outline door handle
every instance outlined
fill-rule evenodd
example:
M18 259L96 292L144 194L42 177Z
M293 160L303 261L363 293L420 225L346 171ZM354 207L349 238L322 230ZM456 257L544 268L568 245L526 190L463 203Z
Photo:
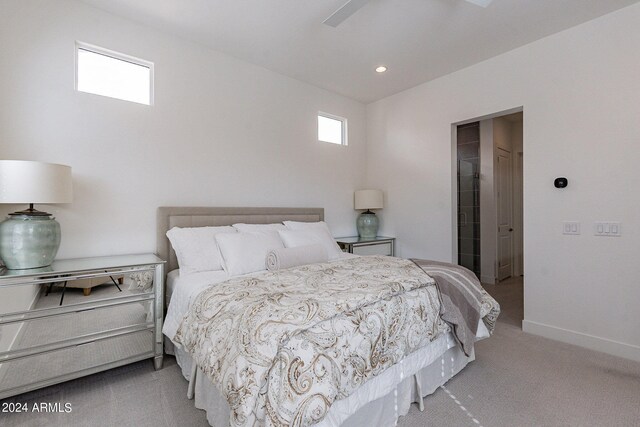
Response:
M510 227L509 232L512 232L513 230L513 228L511 228Z

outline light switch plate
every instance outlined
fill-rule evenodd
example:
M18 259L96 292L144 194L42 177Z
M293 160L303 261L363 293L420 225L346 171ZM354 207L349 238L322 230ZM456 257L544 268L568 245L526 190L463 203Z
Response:
M580 222L574 221L566 221L564 222L563 223L563 234L568 235L580 235Z
M617 237L621 237L621 222L603 222L599 221L594 223L594 235L596 236Z

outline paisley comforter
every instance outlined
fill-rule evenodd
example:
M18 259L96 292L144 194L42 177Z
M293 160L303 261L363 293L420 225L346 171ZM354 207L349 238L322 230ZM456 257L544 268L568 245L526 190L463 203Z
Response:
M229 424L233 426L308 426L324 418L333 401L349 396L357 387L449 330L449 326L439 317L440 303L434 280L410 261L389 257L374 256L350 259L331 263L315 264L246 277L235 278L208 288L199 295L183 321L173 341L186 349L200 368L217 386L229 404L231 412Z

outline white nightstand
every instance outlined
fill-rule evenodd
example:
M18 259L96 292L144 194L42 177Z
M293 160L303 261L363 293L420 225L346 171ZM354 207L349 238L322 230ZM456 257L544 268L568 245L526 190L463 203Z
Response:
M349 237L337 238L336 241L343 251L359 255L380 255L395 256L395 252L394 248L395 244L395 237L376 236L375 238L363 238L356 236L354 237Z

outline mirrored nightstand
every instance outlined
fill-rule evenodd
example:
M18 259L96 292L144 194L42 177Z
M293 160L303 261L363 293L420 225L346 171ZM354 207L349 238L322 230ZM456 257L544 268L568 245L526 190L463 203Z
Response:
M343 251L359 255L378 255L395 256L395 237L376 236L375 238L361 238L357 236L352 237L347 237L337 238L336 241Z
M10 304L0 304L0 399L144 359L153 359L157 370L162 366L163 350L162 328L164 293L164 261L153 254L143 254L57 260L48 267L29 270L0 270L0 300ZM93 291L86 295L78 289L71 289L74 281L96 280L102 285L93 287ZM125 279L122 284L117 279L121 277Z

